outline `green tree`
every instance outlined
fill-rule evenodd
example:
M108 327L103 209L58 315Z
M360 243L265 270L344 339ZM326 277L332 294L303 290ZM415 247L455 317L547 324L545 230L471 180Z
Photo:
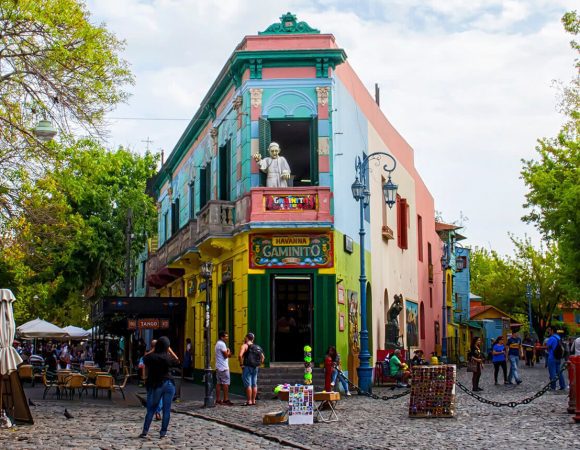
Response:
M10 268L10 276L16 280L16 293L20 301L15 304L16 319L24 320L39 316L62 323L64 319L87 320L89 301L95 296L119 293L125 275L127 214L129 210L133 211L133 227L132 256L137 255L144 247L147 236L151 234L155 227L156 212L152 198L145 193L147 180L155 174L157 161L151 154L140 156L124 149L109 151L89 139L70 147L58 149L59 157L52 171L39 178L23 183L18 200L23 207L22 214L11 222L13 234L3 251L5 262Z
M531 299L532 319L532 325L539 338L543 339L546 329L552 322L552 318L559 305L567 302L566 291L562 279L558 248L553 244L549 244L544 248L536 249L529 238L519 239L512 237L515 248L515 252L512 257L499 255L495 252L482 249L477 249L472 252L471 265L471 284L473 292L481 295L486 303L491 304L517 317L528 317L528 300L526 296L527 286L530 285L533 294Z
M61 130L60 136L64 138L74 130L82 129L91 136L104 132L104 114L127 97L123 87L134 81L126 63L118 56L125 45L101 25L91 24L89 13L81 0L0 0L0 225L18 210L17 193L24 173L34 177L42 174L51 163L52 146L39 143L31 131L37 119L47 117Z
M526 196L525 207L530 208L530 212L522 218L527 222L535 224L546 240L557 242L564 284L568 290L570 295L578 297L580 293L580 135L580 81L577 75L568 86L563 87L560 109L567 117L567 121L556 138L544 138L539 140L536 148L538 159L524 160L521 175L529 190ZM580 29L580 21L576 12L569 12L563 18L564 28L575 37ZM573 39L571 45L576 52L580 51L580 45ZM576 58L576 67L580 69L580 62Z

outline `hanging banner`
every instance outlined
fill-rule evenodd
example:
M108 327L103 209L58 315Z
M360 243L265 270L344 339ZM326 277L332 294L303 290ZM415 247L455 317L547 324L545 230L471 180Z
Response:
M314 389L312 385L291 385L289 388L288 411L288 425L305 424L313 424L314 414Z
M147 319L127 319L127 328L130 330L134 330L138 328L141 329L169 329L169 319L149 318Z
M272 267L289 268L325 268L333 266L333 244L332 233L306 234L294 235L290 234L278 235L250 235L250 268L268 268Z

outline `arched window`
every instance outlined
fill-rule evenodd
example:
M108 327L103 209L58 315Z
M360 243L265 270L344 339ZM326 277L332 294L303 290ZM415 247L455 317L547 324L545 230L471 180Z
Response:
M420 327L420 339L424 340L425 338L425 316L424 303L425 302L421 301L420 306L420 313L419 317Z

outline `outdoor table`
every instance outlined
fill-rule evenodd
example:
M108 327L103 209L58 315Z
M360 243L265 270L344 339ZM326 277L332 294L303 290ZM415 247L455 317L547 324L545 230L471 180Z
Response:
M339 420L335 408L336 404L340 399L340 392L314 392L314 403L317 419L323 422L335 422ZM289 399L289 390L280 390L277 395L279 400L287 403ZM330 411L325 416L324 407L328 407Z

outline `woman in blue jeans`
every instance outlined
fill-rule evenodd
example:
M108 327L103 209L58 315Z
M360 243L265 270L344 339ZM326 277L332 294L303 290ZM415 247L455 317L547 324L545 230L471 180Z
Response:
M140 437L145 438L147 435L153 418L161 400L163 401L162 411L163 411L160 434L160 438L164 438L167 434L170 417L171 404L175 393L175 385L170 372L170 368L179 366L179 361L175 354L170 347L170 342L168 338L163 336L156 342L154 352L145 355L144 362L147 372L146 389L147 387L147 411L144 422L143 429Z

